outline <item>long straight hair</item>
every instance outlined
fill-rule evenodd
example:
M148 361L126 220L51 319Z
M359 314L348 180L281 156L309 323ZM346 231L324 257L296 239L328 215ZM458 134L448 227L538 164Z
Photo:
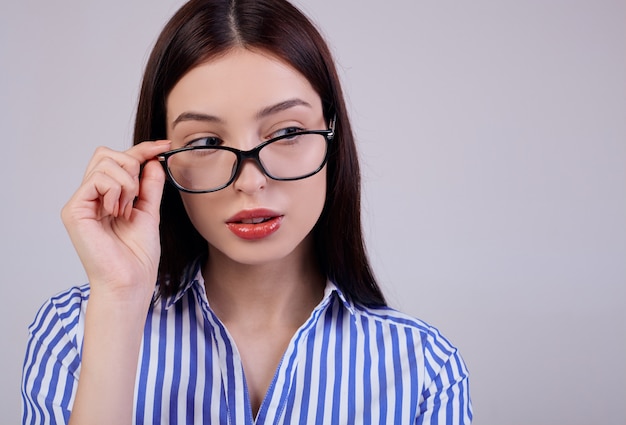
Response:
M349 299L362 305L373 306L385 305L385 299L374 277L367 256L362 234L360 200L360 173L355 143L338 77L331 54L323 38L311 22L296 8L285 0L191 0L182 7L165 26L156 43L147 63L137 109L134 137L135 143L166 138L166 99L175 84L192 68L226 53L236 47L266 51L289 64L306 78L321 98L325 122L336 116L336 136L330 147L327 168L327 185L325 205L318 221L312 230L316 257L322 273L336 284ZM159 269L159 296L171 296L179 290L185 269L192 260L207 253L207 243L190 222L178 191L170 184L165 184L161 207L161 219L160 232L162 251Z

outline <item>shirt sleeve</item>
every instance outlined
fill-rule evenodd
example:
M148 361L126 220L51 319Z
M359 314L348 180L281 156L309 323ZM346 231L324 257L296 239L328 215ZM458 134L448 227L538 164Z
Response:
M41 307L29 329L29 334L22 374L21 394L22 398L22 425L49 424L68 424L75 395L80 367L80 351L79 344L83 345L79 330L82 325L82 312L86 298L80 288L75 288L49 300Z
M430 381L422 394L423 398L419 408L419 415L416 419L416 425L452 424L457 425L464 425L472 423L473 412L469 392L469 375L465 364L457 350L453 349L445 358L437 357L432 351L429 356L431 365L426 366L430 373Z

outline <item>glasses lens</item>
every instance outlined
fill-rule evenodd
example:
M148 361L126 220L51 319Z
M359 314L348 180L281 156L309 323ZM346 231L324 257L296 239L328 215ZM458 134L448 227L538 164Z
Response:
M318 171L324 162L326 155L327 145L325 136L320 134L299 134L301 135L289 136L273 142L263 147L259 153L259 158L268 174L272 177L280 179L295 179L308 176Z
M268 176L275 179L294 180L307 177L319 171L325 162L327 147L326 136L321 134L298 134L285 136L266 145L258 152L258 158ZM200 147L192 149L180 151L169 156L167 164L170 174L176 184L186 190L194 192L206 192L221 189L227 185L236 171L237 159L237 154L228 150L205 147ZM251 157L244 153L246 160Z
M168 167L173 180L180 186L191 191L208 191L220 188L228 183L231 178L235 168L237 157L235 153L226 150L222 150L207 148L196 149L178 152L168 158Z

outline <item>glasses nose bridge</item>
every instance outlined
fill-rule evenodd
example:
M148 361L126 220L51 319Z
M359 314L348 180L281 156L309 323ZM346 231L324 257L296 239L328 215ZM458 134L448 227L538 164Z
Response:
M259 155L260 150L263 146L263 144L252 149L247 151L243 151L239 150L237 152L238 159L235 172L233 176L233 180L237 178L241 172L242 169L245 162L250 161L257 166L261 173L268 177L270 177L266 170L261 162Z

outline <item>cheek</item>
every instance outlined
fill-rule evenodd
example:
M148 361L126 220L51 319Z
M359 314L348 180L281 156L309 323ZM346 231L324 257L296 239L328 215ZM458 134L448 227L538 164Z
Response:
M319 173L302 182L306 182L305 186L294 190L293 199L293 204L303 218L312 226L316 223L320 216L325 204L326 194L326 174L325 169Z
M289 218L288 233L297 239L305 237L313 228L317 222L325 205L326 195L326 170L325 168L317 174L306 179L292 182L270 182L274 187L268 189L270 193L262 206L284 210ZM193 194L181 193L181 198L186 211L192 223L199 233L212 245L229 236L227 229L223 224L228 214L226 206L220 210L220 205L227 206L238 201L228 197L228 189L225 190L207 194Z

